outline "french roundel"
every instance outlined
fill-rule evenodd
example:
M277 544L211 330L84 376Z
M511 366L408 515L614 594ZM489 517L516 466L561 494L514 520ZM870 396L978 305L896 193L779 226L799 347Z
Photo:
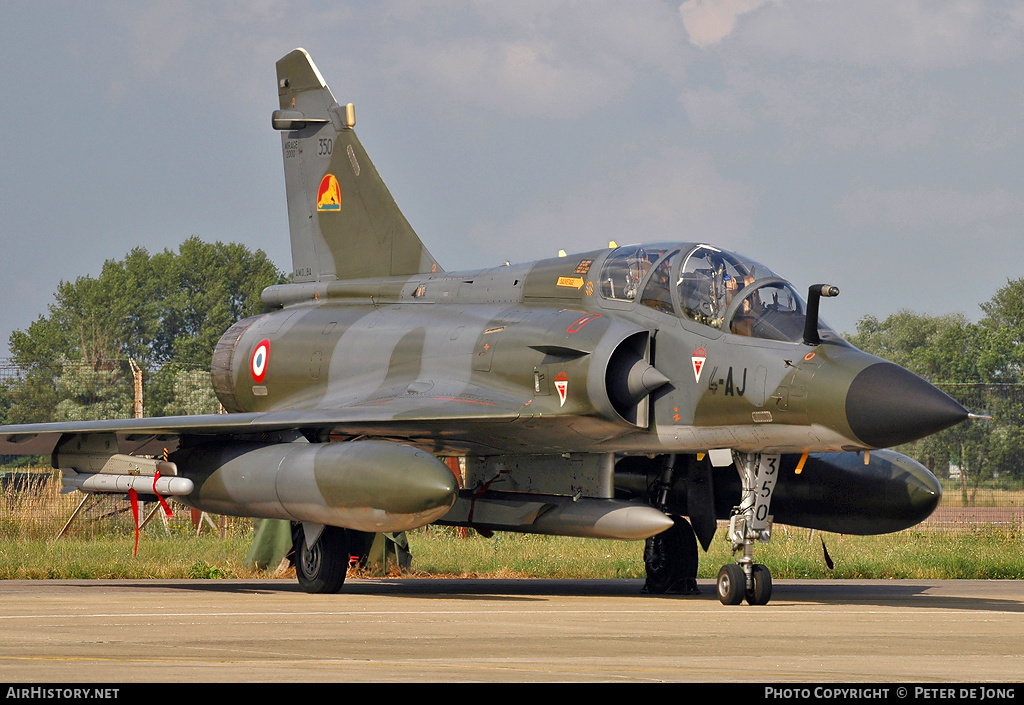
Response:
M269 340L263 339L255 348L252 355L250 363L250 367L253 379L258 384L263 382L266 373L269 351Z

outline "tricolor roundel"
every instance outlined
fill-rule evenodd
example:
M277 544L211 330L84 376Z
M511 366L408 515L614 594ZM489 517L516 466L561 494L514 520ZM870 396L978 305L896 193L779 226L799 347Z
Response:
M250 362L250 369L253 379L257 384L261 384L265 377L267 367L269 352L269 340L263 339L254 349Z

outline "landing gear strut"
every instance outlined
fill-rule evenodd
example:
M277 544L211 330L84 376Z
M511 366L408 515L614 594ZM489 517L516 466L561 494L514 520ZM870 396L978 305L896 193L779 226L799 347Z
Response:
M741 502L733 511L730 521L729 534L733 553L742 550L742 554L735 563L723 566L718 575L717 588L720 601L727 605L737 605L745 598L750 605L763 605L768 603L772 592L772 583L770 571L765 565L753 563L753 546L757 541L768 542L771 536L771 518L769 514L770 501L777 481L780 455L736 454L735 463L741 478L742 490Z

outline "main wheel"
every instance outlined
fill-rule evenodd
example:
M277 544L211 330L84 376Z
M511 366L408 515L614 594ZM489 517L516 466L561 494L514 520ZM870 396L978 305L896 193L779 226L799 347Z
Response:
M675 518L673 526L661 533L648 539L645 544L644 557L647 578L644 588L647 593L660 594L675 592L687 594L697 594L696 579L698 564L697 542L692 528L688 521L682 518Z
M329 594L338 592L342 586L346 577L349 558L348 543L345 530L337 527L325 526L319 537L312 547L307 547L301 523L294 534L295 566L299 584L306 593Z
M717 580L717 590L720 601L725 605L738 605L743 601L746 590L746 577L742 567L736 563L723 566L719 572Z
M765 565L759 564L752 565L752 578L753 586L751 590L746 591L746 599L749 605L766 605L770 599L772 592L772 581L770 571Z

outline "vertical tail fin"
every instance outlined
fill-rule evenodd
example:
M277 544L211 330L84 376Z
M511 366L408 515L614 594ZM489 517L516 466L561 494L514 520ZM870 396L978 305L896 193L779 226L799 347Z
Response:
M276 63L280 109L273 112L273 127L281 131L292 251L294 282L302 282L407 275L441 270L401 212L352 129L355 122L352 105L340 107L305 49L295 49Z

